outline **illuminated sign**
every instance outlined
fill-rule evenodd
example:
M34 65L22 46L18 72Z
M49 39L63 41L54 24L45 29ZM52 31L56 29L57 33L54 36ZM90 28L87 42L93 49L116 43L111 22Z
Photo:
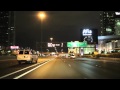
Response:
M81 42L85 41L89 44L93 44L96 43L97 45L98 41L98 30L93 28L89 28L91 29L80 29L80 40Z
M120 15L120 12L115 12L116 15Z
M83 33L82 31L83 36L93 35L92 34L92 30L88 29L83 29Z
M86 47L87 46L87 42L67 42L67 47Z
M10 46L10 49L19 49L19 46Z
M111 33L112 29L110 28L106 28L106 31L110 31Z
M48 45L46 46L51 47L60 47L60 44L56 43L58 44L48 43Z

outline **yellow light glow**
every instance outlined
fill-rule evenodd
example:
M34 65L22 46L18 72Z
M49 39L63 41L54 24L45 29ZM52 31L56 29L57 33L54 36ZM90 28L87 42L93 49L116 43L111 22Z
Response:
M46 14L44 12L40 12L38 15L39 18L42 19L46 18Z

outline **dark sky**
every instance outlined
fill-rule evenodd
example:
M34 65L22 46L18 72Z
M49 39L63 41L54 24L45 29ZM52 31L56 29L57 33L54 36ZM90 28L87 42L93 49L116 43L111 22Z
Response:
M100 16L99 18L100 11L45 11L47 15L47 17L43 22L42 24L42 28L43 42L48 42L51 40L48 38L52 37L54 38L53 41L56 42L64 42L75 41L79 41L80 39L80 31L78 31L82 28L94 28L98 29L99 32L100 30ZM17 44L21 46L25 46L32 47L34 44L35 46L35 41L40 41L41 29L41 23L39 18L37 17L38 11L16 11L16 40Z

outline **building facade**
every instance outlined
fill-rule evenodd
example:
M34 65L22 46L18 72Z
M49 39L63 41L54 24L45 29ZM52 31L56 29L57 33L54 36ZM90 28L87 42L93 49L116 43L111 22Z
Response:
M14 20L15 22L14 17L15 19L14 15L14 11L0 11L0 47L3 48L13 45L15 45L15 23Z
M98 37L98 46L100 54L102 52L107 53L112 51L116 48L120 48L120 42L119 44L120 40L120 12L118 11L103 11L100 15L101 30L101 36Z
M113 11L103 11L100 15L101 31L101 35L103 36L110 35L115 35L115 12Z

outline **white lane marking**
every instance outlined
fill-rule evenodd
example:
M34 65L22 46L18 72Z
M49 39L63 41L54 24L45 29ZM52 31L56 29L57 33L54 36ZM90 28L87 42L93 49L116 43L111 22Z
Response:
M22 74L12 79L18 79L22 77L31 72L42 66L50 61L52 60L50 60L46 62L42 64L41 64L38 66Z
M70 66L72 65L68 64L69 67L72 67Z
M41 63L41 62L27 67L14 72L8 74L0 77L0 79L7 77L14 74L27 69L31 67L35 66Z

